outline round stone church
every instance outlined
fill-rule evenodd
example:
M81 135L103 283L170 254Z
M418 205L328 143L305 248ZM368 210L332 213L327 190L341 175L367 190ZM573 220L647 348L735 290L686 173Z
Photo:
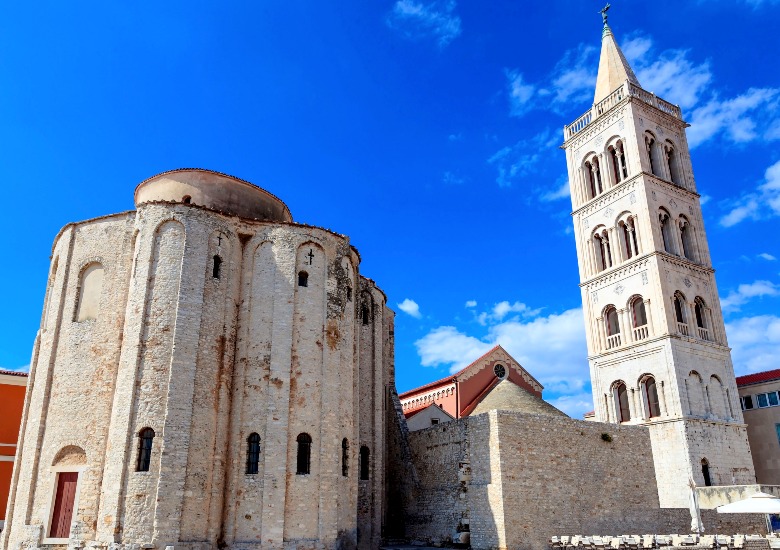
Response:
M79 547L144 548L376 548L385 511L385 424L394 378L392 362L393 318L381 289L359 273L360 256L345 235L295 222L283 201L246 181L208 170L186 169L162 173L139 184L135 191L135 210L66 225L55 238L41 327L34 348L17 467L12 484L5 548L63 544Z

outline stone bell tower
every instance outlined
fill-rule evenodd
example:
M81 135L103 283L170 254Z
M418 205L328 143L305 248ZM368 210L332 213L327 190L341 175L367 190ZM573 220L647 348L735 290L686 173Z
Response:
M593 107L563 130L569 178L595 411L597 421L647 425L650 430L661 507L688 507L690 477L700 486L755 483L755 478L703 222L685 131L688 125L682 118L680 108L643 89L614 39L604 9L601 53Z

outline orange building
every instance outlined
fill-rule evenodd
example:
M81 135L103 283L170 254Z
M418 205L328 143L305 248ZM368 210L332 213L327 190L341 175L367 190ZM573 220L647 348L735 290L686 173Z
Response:
M27 373L0 370L0 530L4 524L15 454L20 427L26 388L28 377Z

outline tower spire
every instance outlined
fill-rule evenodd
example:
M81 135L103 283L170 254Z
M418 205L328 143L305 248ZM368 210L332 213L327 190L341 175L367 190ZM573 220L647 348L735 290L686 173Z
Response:
M617 43L607 21L610 4L608 3L600 12L603 20L602 45L595 91L594 103L597 103L606 97L620 86L627 80L639 87L639 82Z

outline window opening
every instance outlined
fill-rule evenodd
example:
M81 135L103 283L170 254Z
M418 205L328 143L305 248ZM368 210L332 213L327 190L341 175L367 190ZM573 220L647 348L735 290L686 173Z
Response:
M494 373L496 377L501 379L505 378L506 374L506 370L504 366L500 364L498 364L494 366Z
M306 475L310 474L310 464L312 437L306 433L302 433L297 436L297 464L296 475Z
M213 255L213 264L212 277L218 279L220 278L221 270L222 258L218 255Z
M251 433L247 439L247 453L246 474L249 475L257 474L259 469L260 443L260 436L256 433Z
M634 323L634 327L638 327L643 326L647 324L647 319L644 301L643 301L641 297L634 300L632 304L632 308Z
M360 480L369 480L369 466L370 452L368 446L361 446L360 451Z
M695 262L694 249L692 238L692 231L689 222L683 218L680 221L680 232L683 250L683 254L685 258Z
M776 424L776 430L778 441L779 445L780 443L780 424Z
M150 467L152 446L155 433L153 429L146 427L139 432L139 438L137 464L136 471L139 472L145 472L149 471Z
M674 300L674 305L676 320L679 323L686 323L682 307L682 304L679 296L675 295Z
M620 329L618 315L616 309L613 307L608 310L607 315L607 323L608 335L612 336L620 333Z
M710 474L710 470L708 461L704 458L701 462L702 472L704 480L705 486L711 486L712 484Z
M304 271L300 271L298 274L298 286L303 287L307 287L308 285L308 273Z
M370 317L369 313L369 309L367 305L363 304L361 308L362 320L362 324L364 325L368 325Z
M348 477L348 470L349 448L348 439L344 438L342 441L342 458L341 456L342 464L342 477Z
M648 413L651 418L660 416L660 406L656 383L653 377L646 378L644 385L646 398L648 406Z
M630 420L630 412L627 389L624 383L620 383L615 388L615 394L618 407L619 422L626 422Z
M757 401L759 409L760 408L765 408L769 406L767 395L768 394L759 394L755 397L757 397Z
M431 425L437 425L440 423L440 419L438 418L431 418Z
M184 197L183 195L182 202L185 204L190 204L191 202L191 196L187 195L185 195Z
M661 227L661 232L664 249L667 253L675 254L672 237L670 230L670 217L668 213L662 210L659 215L659 219Z
M701 302L697 300L694 308L697 326L697 327L702 328L706 328L705 324L703 306Z
M752 396L748 395L749 396L745 396L741 399L742 405L743 410L749 410L754 408L754 405Z

